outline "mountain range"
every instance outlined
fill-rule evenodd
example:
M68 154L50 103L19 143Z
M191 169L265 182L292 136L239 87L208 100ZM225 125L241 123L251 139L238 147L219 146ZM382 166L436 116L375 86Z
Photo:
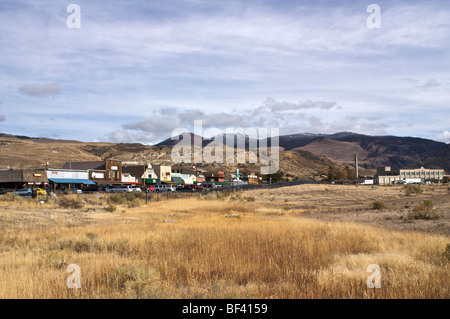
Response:
M358 161L360 166L367 169L375 169L381 166L390 166L394 171L403 168L411 168L423 165L431 165L435 168L443 168L450 172L450 149L448 144L427 139L412 137L380 136L372 136L348 132L342 132L333 134L317 134L307 133L279 136L279 146L281 151L293 151L300 150L331 159L345 165L354 165L354 155L358 154ZM209 139L203 139L203 147L209 145L215 141L221 141L224 145L227 137L224 133ZM260 140L244 135L245 148L257 144ZM166 139L155 146L172 146L177 144L180 140ZM267 137L265 144L270 146L273 140ZM234 147L239 147L235 136L233 142ZM195 135L190 133L193 141Z
M390 166L394 170L402 168L415 168L423 166L427 168L442 168L450 173L450 145L432 140L413 137L381 136L373 136L347 132L342 132L334 134L317 134L305 133L279 136L280 164L280 169L285 175L297 178L319 179L323 177L329 166L353 167L355 154L357 154L361 174L373 174L376 168L382 166ZM47 167L58 168L68 161L88 161L101 160L105 158L115 158L130 163L171 163L171 155L172 147L181 141L170 138L155 145L146 145L139 143L95 143L45 138L36 138L4 134L0 134L0 169L39 168ZM227 137L234 148L245 147L247 152L249 148L263 144L271 145L273 139L260 140L246 135L229 136L223 134L210 138L203 138L202 147L226 145ZM238 166L242 172L258 172L260 164L248 164L244 165L236 163L220 164L215 163L205 164L196 165L205 170L224 170L232 173ZM202 138L191 133L188 138L193 142L195 138ZM242 143L238 143L237 136L241 139Z

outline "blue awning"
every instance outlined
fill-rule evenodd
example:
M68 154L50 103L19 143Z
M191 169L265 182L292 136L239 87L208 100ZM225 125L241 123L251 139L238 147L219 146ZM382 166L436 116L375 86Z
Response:
M50 179L49 177L49 181L59 184L80 184L91 185L95 185L96 183L88 179Z

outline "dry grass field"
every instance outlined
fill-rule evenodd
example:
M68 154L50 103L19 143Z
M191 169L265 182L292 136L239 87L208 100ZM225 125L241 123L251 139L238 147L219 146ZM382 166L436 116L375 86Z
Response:
M421 186L421 193L411 193L400 187L376 187L325 185L304 185L270 190L257 190L226 194L221 193L170 199L163 195L146 205L143 198L99 195L70 195L57 201L49 199L42 205L37 200L0 196L0 298L290 298L449 298L450 270L450 191L444 186ZM81 272L81 289L68 289L66 283L69 264L79 265ZM378 264L381 270L381 288L367 288L367 266ZM434 208L427 207L429 215L418 214L425 201L432 202ZM81 204L81 208L72 208L73 203Z

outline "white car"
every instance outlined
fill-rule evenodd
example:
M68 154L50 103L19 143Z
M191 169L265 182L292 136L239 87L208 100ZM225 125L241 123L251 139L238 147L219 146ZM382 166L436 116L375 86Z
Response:
M142 189L140 187L136 186L132 186L132 190L135 192L142 192Z
M110 191L112 193L129 192L133 192L133 190L131 186L125 185L119 185L121 186L116 186L111 188Z
M148 187L148 190L154 192L166 192L170 191L173 192L177 190L173 187L167 184L155 184L157 185L152 185Z

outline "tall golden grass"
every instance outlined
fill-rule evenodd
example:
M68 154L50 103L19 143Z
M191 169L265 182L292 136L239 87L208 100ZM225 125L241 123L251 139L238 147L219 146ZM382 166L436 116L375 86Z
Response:
M273 208L243 195L240 200L187 198L159 201L133 208L121 207L114 213L100 212L105 216L116 216L113 222L70 227L62 223L50 223L44 227L2 227L0 235L0 298L295 298L449 298L450 268L444 253L449 240L447 236L429 234L396 232L350 223L332 223L303 218L297 214L290 214L281 208ZM66 285L68 264L78 264L81 269L81 289L69 289ZM377 263L381 268L381 289L367 288L367 266ZM120 217L129 218L122 224Z

